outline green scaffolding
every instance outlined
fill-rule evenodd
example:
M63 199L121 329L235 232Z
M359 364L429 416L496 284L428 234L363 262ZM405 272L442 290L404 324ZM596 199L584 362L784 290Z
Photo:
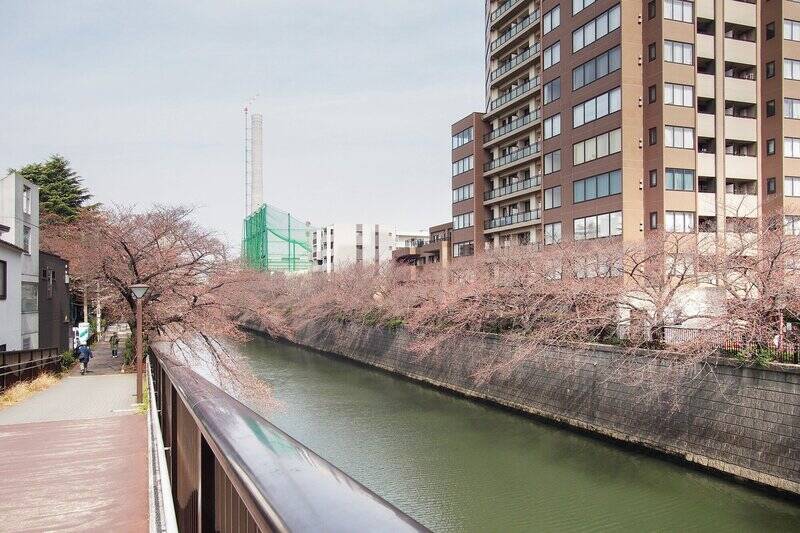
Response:
M312 230L309 225L293 217L289 213L267 204L265 204L244 220L242 251L242 257L248 266L255 269L272 272L302 272L310 269L312 252L311 239Z

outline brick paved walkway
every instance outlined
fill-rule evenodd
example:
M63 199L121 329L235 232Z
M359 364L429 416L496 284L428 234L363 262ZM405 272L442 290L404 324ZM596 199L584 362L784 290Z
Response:
M131 374L120 374L121 359L111 359L108 343L97 348L88 375L71 374L52 387L19 404L0 411L0 440L3 452L0 457L0 530L97 531L148 531L148 514L147 428L145 416L138 413L135 405L135 377Z

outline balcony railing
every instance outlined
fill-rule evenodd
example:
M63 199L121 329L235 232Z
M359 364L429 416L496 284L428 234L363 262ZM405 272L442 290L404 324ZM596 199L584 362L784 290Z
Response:
M534 176L512 184L487 191L484 194L484 200L490 200L512 194L521 191L541 186L541 176Z
M540 83L540 78L537 76L511 91L489 102L489 111L492 111L508 103L538 87Z
M508 0L491 13L490 18L490 22L493 22L522 1L520 0Z
M490 161L484 165L484 171L488 171L507 165L536 153L540 151L540 147L539 143L534 143L528 146L527 146L520 150L518 150L500 158Z
M531 122L540 119L540 108L537 108L530 113L490 132L484 136L484 143L489 142L497 138L512 132L525 126Z
M526 50L521 54L499 66L499 67L490 74L490 80L492 81L505 74L517 66L523 63L536 54L539 53L540 47L540 43L537 42Z
M494 41L490 45L490 50L493 51L495 50L512 39L520 33L538 21L539 17L539 12L538 10L526 17L516 25L511 28L501 35Z
M535 209L535 210L519 213L494 219L486 220L484 224L484 229L488 230L531 221L538 220L541 218L541 209Z

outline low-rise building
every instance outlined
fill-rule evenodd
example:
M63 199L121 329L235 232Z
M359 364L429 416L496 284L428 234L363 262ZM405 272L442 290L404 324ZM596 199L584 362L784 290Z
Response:
M18 350L22 348L21 303L21 267L24 250L6 241L4 236L10 229L5 225L0 225L0 352Z
M315 230L312 236L312 261L315 271L332 272L337 268L355 264L377 264L391 259L394 250L404 246L407 240L428 238L428 231L407 231L399 230L393 226L381 224L348 224L338 223L321 227Z
M392 253L392 257L397 262L421 267L433 264L440 264L446 268L452 258L451 237L453 223L446 223L429 228L429 237L425 239L411 239L405 242L405 246L395 249Z
M40 263L41 275L39 285L39 347L44 348L58 347L61 352L69 349L71 328L71 313L69 287L68 261L56 255L40 251Z
M15 173L11 173L0 179L0 223L9 229L5 241L23 250L20 266L21 277L20 281L21 291L21 349L39 348L38 335L39 323L38 310L39 266L39 189L34 183Z

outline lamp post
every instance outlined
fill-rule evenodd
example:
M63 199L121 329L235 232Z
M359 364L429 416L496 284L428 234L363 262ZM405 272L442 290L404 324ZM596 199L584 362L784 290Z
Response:
M143 403L142 381L143 371L142 361L143 357L143 350L142 345L143 339L142 328L142 303L150 287L144 284L135 284L130 287L133 297L136 302L136 391L137 403Z

